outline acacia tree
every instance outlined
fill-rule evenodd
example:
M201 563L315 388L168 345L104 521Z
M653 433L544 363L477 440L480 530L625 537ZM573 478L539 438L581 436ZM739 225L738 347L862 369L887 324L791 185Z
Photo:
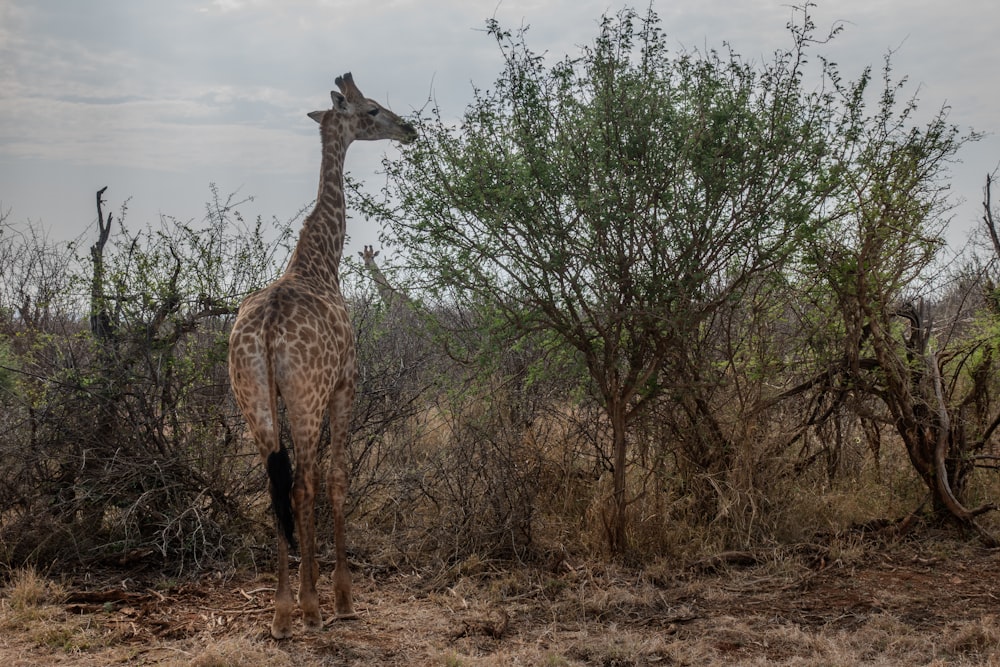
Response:
M869 114L863 104L849 104L840 124L845 149L837 192L828 202L830 224L812 238L804 256L806 273L822 282L811 303L838 332L834 346L841 356L826 365L816 380L829 393L863 395L873 400L876 407L861 418L889 423L902 442L916 473L926 486L935 511L975 530L991 545L997 543L973 519L994 507L966 508L965 489L973 468L971 453L982 446L991 433L963 416L966 406L984 401L982 381L960 382L964 372L975 367L968 348L981 344L936 335L928 305L914 297L945 244L942 236L950 206L945 170L960 147L977 135L964 136L947 119L947 109L942 109L923 126L913 123L916 100L898 101L906 79L894 81L888 57L883 70L883 86L874 111ZM839 95L848 100L865 99L870 86L870 69L851 85L833 81Z
M803 93L805 52L812 42L813 25L803 11L800 24L789 26L793 45L764 66L749 65L736 54L670 53L657 16L628 10L603 20L597 39L579 55L552 64L527 46L524 30L512 34L491 20L487 31L498 42L506 68L491 90L478 90L457 128L436 111L420 120L421 140L404 150L404 160L388 166L388 185L381 200L367 199L366 212L386 223L408 249L412 275L426 277L426 288L465 307L480 308L481 322L519 334L543 330L560 348L573 350L587 372L587 387L603 408L610 426L614 493L606 519L610 549L625 548L629 427L647 404L666 394L680 398L699 382L707 360L695 358L688 348L715 310L739 297L756 277L777 271L821 220L816 210L830 186L831 136L836 106L830 95ZM708 405L695 400L686 405L694 416L710 417Z

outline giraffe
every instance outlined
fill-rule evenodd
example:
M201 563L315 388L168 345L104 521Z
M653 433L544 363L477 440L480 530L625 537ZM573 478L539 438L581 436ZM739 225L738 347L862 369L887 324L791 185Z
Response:
M365 245L363 250L358 253L377 288L380 297L385 307L391 309L398 303L405 303L408 301L407 297L392 287L388 280L377 265L374 258L378 256L379 251L374 250L373 246Z
M298 526L301 557L298 600L307 632L321 630L322 620L316 586L318 574L314 512L314 499L319 480L317 453L324 414L329 414L331 459L327 471L327 487L332 505L336 558L334 573L335 607L337 618L356 618L352 600L351 577L347 562L344 501L348 483L345 448L357 374L354 335L339 284L339 269L346 233L343 167L347 149L354 140L394 139L406 144L416 138L416 128L361 93L349 72L335 80L340 92L331 91L332 108L307 114L320 125L322 152L319 189L315 207L305 220L297 243L284 272L275 282L244 299L230 335L229 372L234 395L265 464L277 523L278 575L271 635L277 639L291 637L294 602L289 583L288 549L295 547L294 526ZM287 448L280 442L277 401L283 399L291 433L295 460L294 472Z

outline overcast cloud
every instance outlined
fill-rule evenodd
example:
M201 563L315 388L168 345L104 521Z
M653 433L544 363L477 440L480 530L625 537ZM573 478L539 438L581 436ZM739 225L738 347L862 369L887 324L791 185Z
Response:
M95 219L93 192L106 184L112 207L131 197L128 224L134 229L168 215L184 220L201 220L212 181L223 194L233 191L256 197L243 213L287 219L313 199L317 187L319 148L315 126L305 113L327 106L334 76L350 69L364 92L403 114L423 106L431 94L447 117L458 117L472 98L472 86L489 87L503 66L498 49L482 29L493 15L509 28L528 24L531 48L560 57L593 40L601 14L618 12L622 5L588 0L388 0L174 0L170 2L129 0L0 0L0 204L13 221L40 221L54 238L70 240L91 233ZM886 52L893 49L896 74L907 74L927 116L947 103L952 123L990 133L1000 130L1000 96L995 69L1000 60L1000 10L994 1L964 0L948 3L919 0L837 0L812 10L819 31L844 20L845 31L823 51L852 79L869 63L878 69ZM792 14L786 0L657 0L653 4L670 39L681 48L715 48L727 42L746 57L761 60L790 43L784 26ZM964 164L954 167L953 190L967 202L956 209L950 239L958 244L978 219L983 178L1000 163L1000 139L992 135L961 153ZM392 146L383 142L352 146L347 167L351 174L377 184L379 160ZM350 251L377 240L377 230L352 220Z

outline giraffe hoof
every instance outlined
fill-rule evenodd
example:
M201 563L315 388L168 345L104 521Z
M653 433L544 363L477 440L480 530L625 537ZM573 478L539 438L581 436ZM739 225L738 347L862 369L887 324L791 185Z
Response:
M270 630L272 638L279 640L287 639L292 637L292 631L289 623L287 624L281 624L273 623Z
M335 594L335 604L336 616L338 620L354 620L358 618L353 606L353 597L351 593L350 581L348 577L347 582L339 581ZM335 580L338 579L338 572L335 570ZM345 571L339 571L342 578Z
M322 616L318 612L313 615L304 616L303 621L304 629L308 632L319 632L323 630Z
M344 611L338 610L336 616L337 620L357 620L361 617L352 609L348 609Z

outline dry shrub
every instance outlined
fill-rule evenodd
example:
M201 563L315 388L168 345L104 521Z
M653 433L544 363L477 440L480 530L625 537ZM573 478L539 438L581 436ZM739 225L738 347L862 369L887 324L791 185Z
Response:
M240 296L269 280L281 262L281 241L289 227L277 228L278 238L267 241L263 221L249 225L239 216L235 197L221 198L213 186L213 200L202 223L184 223L165 217L159 226L132 234L123 225L124 206L110 237L102 235L89 254L74 259L72 247L51 267L59 269L54 291L42 287L37 269L19 273L20 290L0 289L0 331L5 335L4 365L15 371L0 393L4 416L0 427L0 543L4 562L14 566L35 562L132 564L137 557L156 559L176 570L195 569L228 556L253 525L252 506L264 489L263 476L252 476L256 454L238 435L242 423L228 394L226 359L227 335ZM10 236L0 243L0 257L36 258L48 267L50 254L35 235L26 235L23 249L4 255ZM33 305L31 318L18 313L17 302ZM56 299L39 299L43 293L56 295Z
M503 366L484 376L451 364L447 374L416 382L413 377L444 368L438 359L403 355L380 367L362 359L370 381L363 393L359 423L354 436L356 475L352 488L353 516L368 559L384 566L454 565L470 559L557 562L562 558L606 558L612 478L609 425L600 406L569 392L540 388ZM699 466L686 457L708 435L684 432L684 421L667 428L665 420L677 418L667 398L636 422L629 444L627 562L646 565L659 562L688 563L728 550L765 550L823 539L873 521L903 517L922 503L921 487L901 446L887 433L883 448L873 448L859 422L848 412L836 414L841 423L797 432L794 405L777 405L744 424L746 410L721 407L716 417L728 439L726 446L704 449ZM390 358L375 345L368 348L376 361ZM722 390L713 398L722 405L732 398Z
M362 414L383 415L354 432L367 458L358 459L361 484L352 484L356 541L365 541L368 559L392 567L437 563L449 566L471 558L558 561L561 557L606 557L609 500L612 494L608 426L600 408L553 393L538 396L506 375L494 375L483 384L465 379L461 389L422 395L421 401L404 400L415 409L395 418L370 407ZM833 467L820 449L788 450L786 432L762 418L765 425L731 431L731 446L739 448L726 465L710 472L676 464L681 452L663 429L645 421L637 431L630 451L627 561L646 564L662 561L693 562L719 552L809 542L819 533L834 534L874 519L904 515L919 504L919 486L898 448L891 448L874 461L868 446L842 447ZM802 465L801 451L824 465Z
M425 429L410 451L410 457L399 478L400 490L393 499L397 524L412 541L445 563L459 562L474 554L486 558L514 559L527 557L533 541L535 498L538 492L538 453L525 442L522 430L507 421L501 411L468 403L436 410L436 419L424 423Z
M21 381L19 393L5 404L13 423L0 437L0 473L9 482L0 499L4 519L0 529L7 563L96 560L128 560L133 553L157 554L179 571L225 556L233 529L247 530L248 504L264 485L248 475L256 460L236 435L240 425L228 395L220 339L225 340L217 322L215 330L193 332L168 350L122 352L111 359L83 334L43 336L19 350L22 366L31 373Z

